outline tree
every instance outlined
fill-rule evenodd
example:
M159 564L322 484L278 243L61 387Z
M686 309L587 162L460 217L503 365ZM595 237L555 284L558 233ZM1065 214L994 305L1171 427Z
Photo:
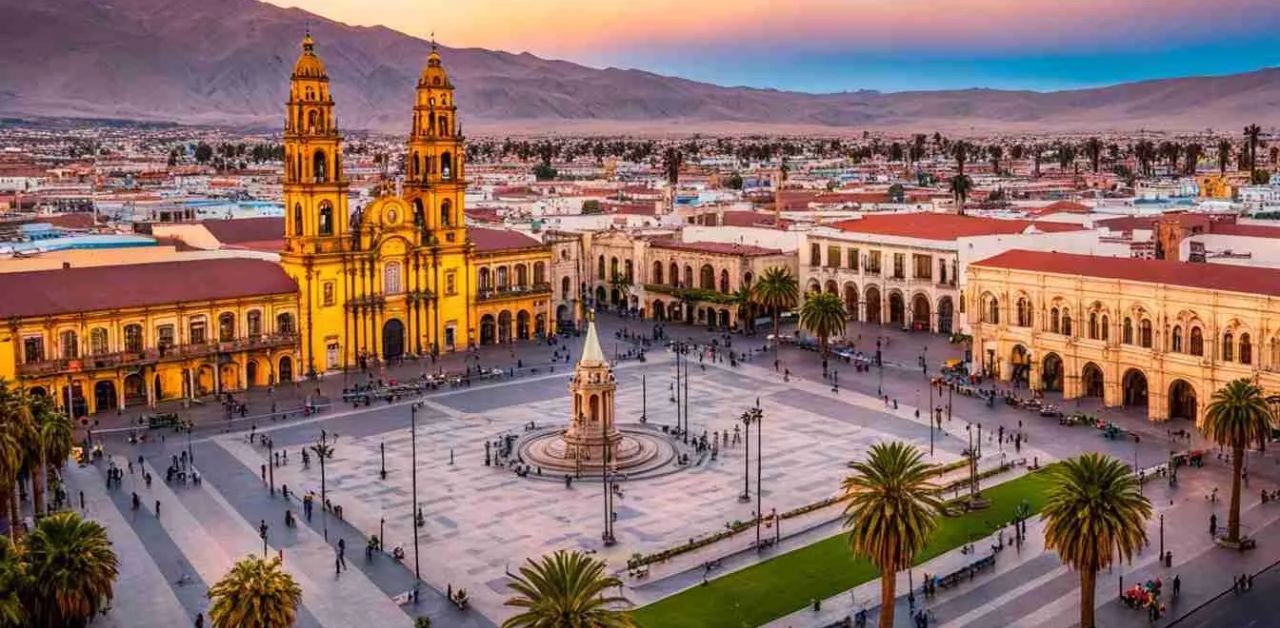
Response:
M955 142L952 148L952 153L957 165L957 170L958 174L963 175L965 166L972 147L968 142L962 140Z
M205 142L201 141L196 146L194 150L194 156L197 162L201 164L207 163L213 156L213 148Z
M9 523L10 538L16 540L18 524L21 518L16 499L17 486L24 461L24 456L21 445L20 427L15 418L17 400L8 389L4 382L0 379L0 513L4 514Z
M911 566L914 557L925 545L937 526L937 519L941 506L928 481L931 476L932 466L924 462L919 451L903 441L873 444L866 460L851 463L855 473L842 482L842 491L848 502L844 511L844 528L848 530L850 547L854 555L864 557L876 566L881 575L881 613L879 623L880 628L891 628L894 623L896 573Z
M1091 169L1094 174L1099 173L1100 164L1103 148L1101 140L1096 137L1090 137L1084 144L1084 151L1090 163Z
M905 200L905 189L901 183L893 183L888 190L888 195L890 202L897 203L903 203Z
M603 628L629 628L635 625L629 613L614 608L631 602L620 596L606 596L606 590L623 585L618 578L606 575L604 561L593 558L579 551L559 550L536 561L529 558L507 585L515 594L504 602L506 606L523 610L503 623L504 628L582 627Z
M68 416L55 408L51 399L46 397L26 396L34 422L37 450L31 458L35 465L32 469L33 482L38 482L44 494L48 494L50 465L54 468L55 474L60 472L63 465L70 455L74 439L72 423ZM44 511L38 508L35 513L36 517L42 516Z
M781 311L795 307L799 296L799 290L797 280L790 270L784 267L769 267L763 274L753 288L755 302L762 307L770 311L772 316L773 333L776 338L779 333L779 319Z
M1224 175L1232 157L1233 149L1232 142L1228 139L1222 138L1218 144L1217 157L1220 173Z
M973 187L972 181L966 174L958 174L951 179L950 186L950 190L957 205L957 213L963 215L964 213L964 205Z
M820 350L823 355L827 355L828 339L833 335L844 331L847 321L848 315L843 302L838 295L830 293L814 293L807 296L800 309L799 316L800 325L818 337Z
M1259 169L1255 169L1250 174L1250 181L1252 185L1268 185L1271 179L1271 174L1265 170Z
M1000 163L1004 155L1004 147L998 144L995 144L988 147L988 153L990 158L994 173L998 175L1000 174Z
M29 585L25 575L25 568L19 548L9 538L0 536L0 628L17 628L25 625L26 612L22 602L21 594Z
M1147 543L1144 523L1151 515L1151 504L1142 494L1136 477L1125 464L1111 457L1096 453L1086 453L1074 458L1066 460L1051 468L1052 485L1042 515L1046 523L1045 533L1046 547L1056 551L1061 560L1080 573L1081 628L1094 628L1094 601L1097 572L1111 565L1118 555L1127 561Z
M602 208L598 199L590 199L582 201L581 212L584 215L593 215L602 213Z
M1245 127L1243 132L1246 139L1246 146L1248 154L1248 162L1247 169L1251 171L1256 169L1257 161L1257 152L1260 142L1261 128L1256 124L1250 124Z
M755 303L754 294L751 288L746 286L742 286L731 296L731 304L735 306L739 321L741 322L741 328L745 331L754 329L754 316L753 307Z
M283 571L279 556L268 560L250 556L237 562L227 574L208 591L208 597L213 601L208 613L213 628L280 628L294 625L302 594L301 588L287 572Z
M1205 437L1221 446L1230 448L1232 452L1232 488L1226 542L1237 544L1240 540L1240 508L1243 461L1246 447L1255 444L1262 446L1270 435L1274 419L1260 388L1247 379L1236 379L1214 393L1200 428Z
M104 528L96 522L83 520L73 512L60 512L41 519L24 541L24 554L31 585L26 591L29 602L27 608L32 626L64 626L82 628L113 599L113 587L118 574L118 561Z
M735 172L726 180L726 185L729 189L740 190L743 188L744 181L741 175Z
M618 292L623 302L623 308L628 307L628 300L629 292L632 286L632 281L627 276L620 272L614 272L609 281L610 287Z

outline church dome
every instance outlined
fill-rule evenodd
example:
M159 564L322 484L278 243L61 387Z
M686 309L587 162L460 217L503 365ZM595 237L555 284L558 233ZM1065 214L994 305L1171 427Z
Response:
M439 53L434 43L433 43L431 52L428 58L428 61L420 76L419 87L427 87L448 89L452 89L447 73L443 67Z
M302 42L302 52L297 61L293 72L294 78L326 78L327 76L325 65L314 52L314 41L308 32Z

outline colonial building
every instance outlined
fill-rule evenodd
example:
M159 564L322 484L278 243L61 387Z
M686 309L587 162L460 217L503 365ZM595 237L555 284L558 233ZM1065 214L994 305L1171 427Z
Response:
M13 381L35 394L56 395L57 403L75 416L174 399L292 381L298 374L295 355L298 327L298 296L295 283L274 263L246 258L89 267L0 274L0 293L16 297L0 301L0 317L7 321L0 335L0 377Z
M1280 394L1280 270L1221 265L1013 250L968 266L968 319L973 331L975 368L1006 380L1017 379L1036 389L1061 392L1064 398L1100 397L1107 406L1144 406L1151 421L1178 418L1200 420L1211 394L1233 379L1248 378L1261 386L1268 395Z
M660 320L681 320L702 325L715 325L725 328L746 326L747 322L740 319L747 306L736 295L751 288L754 281L770 268L785 268L795 275L796 261L794 253L752 245L700 241L688 242L672 239L657 239L649 243L643 266L646 276L644 301L651 317Z
M473 227L468 231L475 248L473 262L475 266L477 288L475 310L475 317L479 322L479 343L489 344L545 337L550 329L553 296L548 270L550 259L547 248L537 240L518 232Z
M353 214L347 208L347 184L341 164L341 143L327 73L308 34L291 78L290 100L286 103L284 196L287 216L281 264L298 283L301 296L301 358L307 373L345 369L377 359L392 360L408 354L422 355L460 349L480 343L521 337L518 318L503 336L499 321L487 336L482 325L481 300L486 308L497 298L495 273L482 300L477 244L467 231L464 215L465 155L452 84L434 45L418 81L406 151L403 193L396 196L387 185L377 199ZM535 257L545 265L550 262L549 250L520 244L512 250L512 264L504 263L501 247L484 250L484 268L532 271ZM529 312L524 331L534 330L548 300L546 291L500 291L505 313Z

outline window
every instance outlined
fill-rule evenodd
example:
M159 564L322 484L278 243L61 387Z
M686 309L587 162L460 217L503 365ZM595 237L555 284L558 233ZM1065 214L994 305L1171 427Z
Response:
M442 178L447 180L452 178L453 160L450 152L446 152L441 155L440 161L441 167L441 174Z
M198 317L192 319L189 323L189 343L197 345L207 343L207 325L204 317Z
M993 295L987 294L982 297L983 302L982 313L982 322L986 323L995 324L999 324L999 306L998 301Z
M868 258L866 262L866 272L873 274L881 274L881 251L870 251L868 254Z
M855 248L846 249L846 260L847 268L854 271L858 270L859 262L859 250Z
M496 273L497 290L507 290L509 287L509 275L508 268L504 266L497 268Z
M320 205L319 214L319 220L318 225L319 235L324 236L333 236L333 209L331 204L327 201L322 201Z
M445 278L446 282L446 295L456 295L457 292L456 287L456 271L448 271Z
M1062 312L1062 318L1061 322L1062 330L1061 334L1068 336L1072 336L1072 321L1069 310L1065 309Z
M605 272L605 259L603 255L600 255L598 259L597 270L597 278L599 281L603 281L606 279Z
M387 262L384 266L384 293L389 294L399 294L401 291L401 266L399 262Z
M624 265L624 276L628 284L634 283L634 266L632 260L625 260ZM518 267L518 271L523 269L522 265L521 267ZM523 281L520 282L523 286Z
M680 287L680 277L679 268L674 261L670 263L669 274L669 280L672 287Z
M276 320L276 332L282 334L291 334L295 333L294 317L291 313L285 312L277 315Z
M78 357L78 338L76 332L72 330L64 330L59 335L60 354L62 359L73 359Z
M650 278L650 282L657 285L662 285L664 281L663 275L664 271L663 264L659 261L655 261L652 266L652 273Z
M218 316L218 336L220 342L229 342L235 340L236 336L236 324L235 315L229 312L225 312Z
M246 321L247 325L247 332L249 337L254 339L259 338L262 334L261 311L257 310L252 310L247 313Z
M727 270L722 269L720 274L719 283L719 289L721 293L728 294L730 291L730 281L729 274Z
M1053 333L1060 333L1060 313L1058 307L1052 307L1050 314L1050 331Z
M905 278L905 253L895 253L893 256L893 277L899 279Z
M1020 297L1016 305L1016 318L1017 326L1022 327L1028 327L1032 326L1032 309L1030 301L1024 297Z
M157 332L158 344L161 350L175 345L175 327L171 323L157 326Z
M1122 344L1134 344L1132 319L1128 317L1123 318L1122 333Z
M440 212L440 221L441 227L448 228L453 226L452 213L452 209L450 200L446 199L442 201Z
M124 327L124 339L125 351L130 352L139 352L143 351L144 343L142 326L137 324L131 324Z
M817 267L821 266L821 246L817 243L812 243L810 249L810 263L811 267Z
M938 281L942 284L946 284L948 276L947 271L947 261L944 259L939 259L938 262L939 277Z
M106 328L95 328L90 331L90 351L92 355L104 355L110 351L109 347L108 334Z
M1241 333L1239 340L1239 349L1238 353L1239 357L1239 362L1242 364L1248 365L1252 363L1252 352L1251 339L1249 333Z
M562 278L561 293L561 300L568 300L570 295L570 279L566 276Z
M1144 319L1139 323L1140 343L1143 348L1152 348L1153 344L1152 324L1149 319Z
M826 266L830 268L839 268L841 265L842 251L841 247L834 245L828 245L827 250L827 255Z
M295 204L293 215L293 235L298 236L302 235L303 229L303 218L302 209L300 204Z
M701 267L700 272L700 281L699 288L706 290L715 290L715 275L713 267L708 264Z
M336 299L335 295L336 291L336 283L333 281L325 281L322 285L322 305L327 307L335 305Z
M1174 352L1181 353L1183 349L1183 331L1181 325L1175 325L1172 331L1171 340L1171 351Z
M1088 335L1089 339L1098 340L1100 335L1099 331L1099 320L1096 312L1089 312L1088 329Z
M481 268L478 272L478 277L479 289L482 291L487 291L492 289L492 274L488 268Z
M24 363L30 363L39 362L44 360L43 338L37 336L25 337L23 341L24 353Z
M913 276L915 279L928 280L932 279L932 257L927 255L915 254L913 258L914 271Z
M1192 355L1199 356L1204 356L1203 333L1199 327L1192 327L1191 329L1189 343L1189 351Z
M1225 332L1222 338L1222 351L1221 349L1222 360L1228 362L1233 361L1233 336L1231 332Z

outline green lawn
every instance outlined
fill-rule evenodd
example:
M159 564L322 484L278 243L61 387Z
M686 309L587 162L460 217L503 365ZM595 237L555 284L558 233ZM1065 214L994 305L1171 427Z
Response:
M634 616L639 625L652 628L743 627L758 626L806 606L814 599L825 599L876 578L878 574L869 562L852 558L844 535L837 535L714 580L708 585L695 587L636 610ZM957 547L970 540L985 537L1013 518L1014 508L1025 499L1036 513L1045 504L1048 477L1042 470L984 490L983 495L993 502L990 508L955 518L943 518L931 541L916 559L917 565Z

